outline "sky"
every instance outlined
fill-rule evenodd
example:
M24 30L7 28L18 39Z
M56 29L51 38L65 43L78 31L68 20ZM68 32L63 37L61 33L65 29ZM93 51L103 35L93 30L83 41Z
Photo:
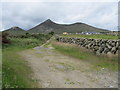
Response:
M61 0L57 1L53 0L15 0L2 0L0 4L0 26L0 31L5 30L14 26L17 26L25 30L28 30L33 27L43 22L48 19L50 19L55 22L61 24L70 24L74 23L79 22L85 23L96 27L110 30L114 31L118 30L118 0L100 0L102 1L96 0L74 0Z

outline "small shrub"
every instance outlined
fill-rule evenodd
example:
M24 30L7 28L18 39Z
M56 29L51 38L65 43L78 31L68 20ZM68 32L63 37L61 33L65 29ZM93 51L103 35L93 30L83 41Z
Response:
M11 44L10 39L8 39L9 34L7 33L3 33L2 36L2 42L3 46L5 44L10 44L10 42Z

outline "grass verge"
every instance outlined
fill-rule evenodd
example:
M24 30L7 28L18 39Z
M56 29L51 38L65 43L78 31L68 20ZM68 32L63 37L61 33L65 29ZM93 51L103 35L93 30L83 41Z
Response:
M28 61L26 61L17 53L20 51L30 48L40 45L45 42L35 38L10 38L10 39L12 43L8 45L3 46L2 55L2 78L3 76L2 81L2 88L33 88L37 87L37 82L31 77L33 77L32 73L33 73L27 62Z
M116 70L114 71L118 70L118 57L117 56L109 57L108 57L104 55L105 56L102 55L98 56L91 52L83 48L79 48L78 46L74 45L67 44L65 43L57 42L53 42L52 44L55 49L63 54L76 58L80 60L85 60L83 61L90 62L92 64L94 69L99 70L102 68L108 68L110 70Z

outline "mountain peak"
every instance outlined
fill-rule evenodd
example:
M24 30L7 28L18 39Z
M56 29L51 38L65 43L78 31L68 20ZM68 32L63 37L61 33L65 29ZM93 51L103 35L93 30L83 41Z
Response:
M16 26L12 26L14 27L11 27L11 29L18 29L20 27Z
M49 26L53 24L55 24L52 20L48 19L47 20L40 24L41 25Z
M51 19L47 19L46 21L53 21Z
M17 26L13 26L12 28L11 26L10 30L18 30L16 31L20 30L25 31L23 29ZM9 29L8 29L8 30L9 30Z
M54 22L50 19L48 19L44 22Z

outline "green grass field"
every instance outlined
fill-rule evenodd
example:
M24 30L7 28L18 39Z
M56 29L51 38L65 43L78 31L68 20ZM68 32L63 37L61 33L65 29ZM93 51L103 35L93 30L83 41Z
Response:
M73 37L86 38L99 39L119 39L120 37L111 35L82 35L76 34L73 34L69 35L61 35L59 36L68 37Z
M56 42L52 43L52 44L55 49L63 54L76 58L82 60L89 62L93 65L93 68L98 70L102 68L108 68L110 70L117 70L118 68L118 57L117 56L109 57L101 55L102 56L98 56L91 52L83 48L80 48L74 45L67 44L58 42Z

